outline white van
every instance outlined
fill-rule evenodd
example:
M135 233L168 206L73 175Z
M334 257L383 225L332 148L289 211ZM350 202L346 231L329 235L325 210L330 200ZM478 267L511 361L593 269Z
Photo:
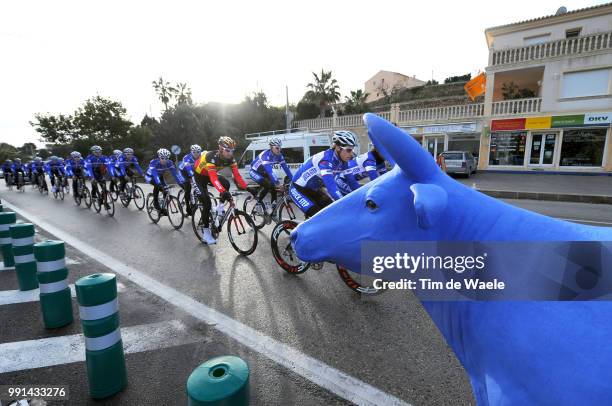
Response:
M269 149L269 140L272 138L280 138L282 141L282 152L289 167L293 173L309 158L315 154L330 148L331 142L331 132L317 132L309 131L305 128L299 128L297 129L272 131L261 133L246 134L245 138L251 141L247 148L238 161L239 169L243 177L247 182L251 181L248 174L251 168L251 164L258 154L264 150ZM277 163L274 167L274 173L281 179L285 178L285 173Z

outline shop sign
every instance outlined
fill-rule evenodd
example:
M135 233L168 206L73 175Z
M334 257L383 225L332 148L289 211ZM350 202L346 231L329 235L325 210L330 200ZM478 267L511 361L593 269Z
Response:
M551 128L551 125L552 117L548 116L549 117L531 117L526 119L525 128L526 129L547 129Z
M581 114L582 115L575 115L553 116L552 119L552 128L563 127L580 126L584 125L585 115Z
M491 131L508 131L521 130L525 128L525 124L526 120L525 118L520 118L516 119L492 120Z
M612 124L612 113L609 112L605 113L589 113L584 115L584 125L589 125Z

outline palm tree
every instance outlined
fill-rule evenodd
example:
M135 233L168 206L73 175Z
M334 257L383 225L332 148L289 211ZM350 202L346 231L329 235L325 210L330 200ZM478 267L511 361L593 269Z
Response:
M177 89L171 86L169 82L162 80L164 79L160 76L159 80L152 82L154 90L156 91L160 100L165 106L165 110L169 109L168 108L168 104L173 96L177 91Z
M355 91L350 91L350 97L345 95L345 113L350 114L356 114L365 113L368 109L368 105L366 100L369 94L360 89Z
M330 103L335 103L340 100L339 86L337 83L336 79L332 79L332 71L326 72L322 68L320 76L313 72L312 73L315 79L314 83L308 83L307 86L310 90L308 90L305 96L309 101L318 105L320 110L320 115L321 119L325 116L325 112Z
M177 83L176 86L176 94L177 104L192 104L192 95L191 90L188 86L187 83Z

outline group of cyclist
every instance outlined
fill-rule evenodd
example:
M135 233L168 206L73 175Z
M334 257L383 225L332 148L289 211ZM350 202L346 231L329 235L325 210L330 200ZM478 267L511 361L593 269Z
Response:
M239 189L246 190L247 184L239 172L234 155L236 144L232 138L225 136L218 139L218 149L204 152L199 145L192 145L189 151L175 167L170 151L164 148L158 150L155 159L151 160L146 170L142 170L132 148L116 150L108 157L103 154L100 146L94 145L86 159L77 151L72 152L67 160L52 155L46 162L39 157L24 165L20 159L8 160L1 166L9 183L8 173L12 174L13 183L19 173L36 185L46 190L45 174L49 177L53 191L68 187L67 178L73 178L72 193L77 194L77 179L89 179L101 185L102 193L107 193L106 181L111 180L110 192L124 193L128 179L137 173L153 186L153 205L162 215L167 214L159 204L159 193L167 193L169 187L163 176L168 171L185 192L186 215L192 215L195 209L191 200L192 193L203 207L205 213L210 212L212 204L207 188L210 184L218 191L221 203L231 200L230 181L218 173L222 168L230 168L234 182ZM312 216L328 205L360 187L359 180L368 177L371 181L388 170L385 161L374 148L356 157L354 151L358 144L356 135L349 131L336 131L333 135L331 148L313 155L293 174L282 155L282 140L276 137L269 140L269 149L260 152L251 164L249 177L261 187L255 198L261 203L269 193L271 197L271 211L276 206L278 196L277 191L284 182L273 172L274 165L280 165L289 181L289 195L306 217ZM209 245L217 243L211 232L208 216L202 216L202 241ZM92 188L92 197L96 197L96 188Z

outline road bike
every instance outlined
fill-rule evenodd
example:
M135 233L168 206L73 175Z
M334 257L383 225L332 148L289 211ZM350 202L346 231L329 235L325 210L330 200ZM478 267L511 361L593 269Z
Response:
M138 210L143 210L145 206L146 201L145 195L141 187L137 185L133 176L130 176L125 186L124 192L119 192L119 198L123 206L127 208L132 200L133 201Z
M82 176L78 176L72 181L76 183L76 192L73 197L75 202L77 206L81 205L82 201L84 201L87 208L91 208L92 200L91 193L85 184L84 180Z
M173 228L177 230L182 227L184 220L184 215L182 207L177 196L170 194L169 190L175 187L175 185L165 186L162 191L160 196L158 198L158 205L159 209L156 208L154 202L154 194L150 193L147 195L146 202L147 213L152 222L156 224L163 216L167 216Z
M289 184L284 184L278 191L277 201L270 203L258 200L258 197L261 187L248 187L247 189L250 193L243 202L243 210L251 216L256 227L259 229L272 222L278 223L285 220L289 220L301 222L305 219L302 211L297 206L290 197L288 193L289 188Z
M97 213L100 213L102 208L104 208L106 212L110 217L114 217L115 209L114 202L110 196L105 181L100 182L93 178L92 183L92 188L91 192L92 200L92 205Z

